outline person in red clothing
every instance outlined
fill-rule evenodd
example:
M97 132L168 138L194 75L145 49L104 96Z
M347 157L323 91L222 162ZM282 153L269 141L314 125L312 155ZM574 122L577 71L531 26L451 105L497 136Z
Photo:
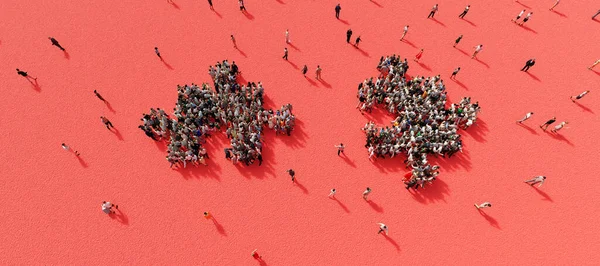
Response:
M420 61L419 60L422 56L424 49L421 49L417 55L415 57L414 61L416 62Z
M261 256L257 253L257 249L253 250L251 254L254 259L258 260L262 260L262 256Z

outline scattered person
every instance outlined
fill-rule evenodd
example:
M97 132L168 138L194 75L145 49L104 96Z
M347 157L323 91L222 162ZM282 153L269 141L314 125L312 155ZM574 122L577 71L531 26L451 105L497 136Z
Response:
M291 43L289 35L289 31L290 30L286 29L285 34L285 39L286 43Z
M549 10L552 11L560 2L560 0L556 0L554 4Z
M529 68L535 65L535 58L531 58L533 59L528 60L525 65L521 70L522 71L526 72L530 69Z
M17 68L16 70L19 76L20 75L24 77L29 80L30 78L34 80L37 80L37 78L30 76L28 73Z
M107 214L113 214L116 212L111 208L115 207L115 209L118 209L118 205L115 205L110 202L104 201L103 202L101 206L102 206L102 211Z
M463 35L460 35L455 41L454 45L452 46L455 47L456 47L459 42L460 42L463 37Z
M488 208L492 206L490 202L485 202L479 205L475 204L474 204L477 209L486 208Z
M450 79L456 79L456 76L459 72L461 68L459 67L455 69L452 73L450 77Z
M100 117L102 122L106 125L107 129L109 129L110 131L111 127L114 128L114 127L111 122L111 121L106 118L107 117L102 116Z
M243 11L247 11L245 7L244 2L243 0L239 0L238 3L239 1L239 5L240 11L245 12Z
M365 191L363 192L362 196L364 200L368 200L368 196L371 192L372 191L370 187L367 187Z
M319 65L318 65L316 69L316 78L317 80L321 79L321 74L322 70Z
M284 48L284 54L282 58L286 60L288 60L288 49L286 48Z
M60 50L65 51L65 50L59 43L56 39L52 37L48 37L48 38L51 42L53 46L57 46Z
M340 143L340 145L333 146L337 148L338 148L338 149L337 153L339 157L340 155L340 153L344 153L345 145L344 147L343 143Z
M207 218L207 220L212 218L212 215L208 212L204 212L203 215L206 220Z
M554 127L555 128L551 130L551 132L556 133L561 129L567 124L569 123L568 121L564 121L560 123Z
M290 169L286 171L291 177L292 182L295 183L295 171L292 169Z
M256 249L252 251L251 256L255 259L260 261L261 259L262 261L262 256L261 256L257 253L257 249Z
M233 43L235 49L236 48L237 49L238 48L236 42L236 40L233 35L231 35L231 39Z
M414 61L417 62L419 61L423 54L424 49L420 49L420 50L416 56L415 55Z
M470 5L467 5L462 13L457 17L465 19L464 18L464 17L468 12L470 8Z
M527 120L535 113L532 112L530 112L526 114L521 120L517 120L517 123L521 123Z
M378 223L380 231L379 229L378 234L382 234L380 233L385 232L386 237L388 234L388 228L385 224L381 223Z
M472 58L476 58L477 54L482 50L483 46L481 43L480 45L478 45L474 47L475 49L475 50L471 58L474 59Z
M209 4L211 10L215 10L214 9L213 5L212 0L208 0L208 4Z
M582 98L590 92L591 91L587 90L583 92L575 97L575 99L573 99L573 96L570 96L570 99L573 101L571 102L575 102L575 100L578 100Z
M156 55L161 59L159 60L163 61L163 58L162 58L158 48L156 47L154 48Z
M337 19L339 19L341 8L340 4L338 3L335 8L335 15Z
M335 198L336 190L334 187L333 189L331 189L329 194L328 197L333 198Z
M435 13L438 11L438 4L435 4L432 8L430 13L427 18L434 18Z
M407 33L409 28L409 25L406 25L404 28L402 35L400 39L400 41L404 41L403 40Z
M556 119L557 118L553 117L552 118L545 122L544 124L540 125L540 129L541 128L545 131L546 131L549 125L553 124L556 120Z
M303 76L307 77L306 76L307 71L308 73L308 69L307 65L304 65L303 69L302 67L302 72Z
M362 37L358 36L355 41L355 42L354 46L357 47L358 47L359 44L361 40L361 38Z
M523 24L527 22L530 18L533 13L534 12L529 12L519 25L522 26L523 26Z
M63 149L67 151L71 151L70 147L68 146L64 143L61 144L61 145ZM76 156L80 156L80 153L79 152L74 150L75 151L73 151Z
M526 10L524 8L516 17L516 18L512 20L513 22L517 23L518 19L519 20Z
M106 100L95 90L94 89L94 93L96 96L98 98L104 102L106 102Z
M590 70L592 70L596 65L600 64L600 59L596 60L590 67L587 68Z
M544 176L537 176L532 179L524 181L526 183L532 186L539 183L540 185L539 184L538 188L542 186L542 185L546 179L546 177Z
M350 41L352 34L353 33L351 29L350 28L347 32L347 43L350 43Z

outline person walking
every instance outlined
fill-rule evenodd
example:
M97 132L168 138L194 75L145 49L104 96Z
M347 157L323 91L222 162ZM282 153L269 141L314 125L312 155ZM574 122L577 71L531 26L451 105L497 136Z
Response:
M522 119L518 120L517 119L517 123L521 123L527 120L535 113L532 112L530 112L526 114Z
M362 37L358 36L355 41L355 42L354 46L357 47L358 47L359 44L361 40L361 38Z
M385 224L381 223L376 223L379 225L379 229L378 234L382 234L380 233L385 232L386 237L389 233L388 228Z
M60 50L65 51L65 50L59 43L56 39L52 37L48 37L49 40L51 41L52 45L58 47Z
M513 22L517 23L518 19L519 20L526 10L524 8L516 17L516 18L512 20Z
M115 209L118 209L118 205L114 205L113 203L105 201L104 200L101 206L103 212L107 214L113 214L116 212L111 208L115 207Z
M532 186L539 183L540 185L539 184L538 188L542 186L542 185L546 179L546 177L544 176L537 176L532 179L524 181L526 183Z
M462 40L463 36L464 35L460 35L455 41L454 45L452 46L455 47L456 47L461 40Z
M350 28L347 32L347 43L350 43L350 40L352 35L352 31Z
M285 39L286 43L291 43L291 41L289 35L289 31L290 30L286 29L285 34Z
M340 156L340 153L344 153L345 145L344 147L343 143L340 143L340 145L333 146L337 148L338 148L337 155Z
M286 60L288 60L288 49L286 48L284 48L284 54L282 58Z
M582 98L590 92L591 91L587 90L583 92L576 96L574 100L572 95L571 97L570 95L570 99L573 101L571 102L575 102L575 100L578 100Z
M94 93L96 96L98 98L104 102L106 102L106 100L95 90L94 89Z
M62 143L61 146L64 150L69 151L71 151L71 148L67 145L64 143ZM73 150L73 151L76 156L80 156L80 153L77 151Z
M535 65L535 58L531 58L533 59L528 60L525 65L521 70L522 71L526 72L530 69L529 68Z
M534 12L529 12L526 16L522 21L523 22L519 23L520 26L524 26L522 25L527 22L530 18L533 13Z
M568 121L564 121L560 123L554 127L555 128L551 130L551 132L556 133L561 129L567 124L569 123Z
M255 259L260 261L262 260L262 256L261 256L257 253L257 249L256 249L252 251L251 256Z
M315 72L316 74L316 78L317 80L321 79L321 74L322 70L319 65L318 65Z
M209 4L211 10L215 10L214 9L213 5L212 0L208 0L208 4Z
M231 35L231 39L233 43L235 49L236 48L237 49L238 48L236 42L236 40L233 35Z
M295 171L292 169L290 169L286 171L291 177L292 182L295 183Z
M596 65L600 64L600 59L596 60L590 67L587 68L590 70L592 70Z
M106 118L107 117L102 116L100 117L102 122L106 125L107 129L109 129L110 131L111 127L114 128L114 127L111 122L111 121Z
M208 220L212 218L212 215L208 212L204 212L203 214L204 218Z
M305 78L306 76L307 71L308 73L308 69L307 65L303 65L305 66L302 68L302 73Z
M156 47L154 48L156 55L161 59L159 60L164 61L163 58L162 58L158 48Z
M450 77L450 79L456 79L456 76L459 72L461 68L459 67L457 67L452 73Z
M335 8L335 15L337 19L339 19L341 8L340 4L338 3Z
M336 190L334 187L333 189L331 189L329 194L328 197L333 198L335 198Z
M478 204L474 204L477 209L486 208L488 208L492 206L490 202L484 202L484 203L477 205Z
M419 61L423 54L424 50L425 49L420 49L420 50L416 56L415 55L414 61L417 62Z
M367 201L368 201L368 196L371 192L372 191L370 187L367 187L365 191L362 194L363 199Z
M556 0L554 4L549 10L552 11L553 11L553 10L560 2L560 0Z
M29 80L30 78L34 80L38 80L36 79L38 78L30 76L28 73L17 68L16 70L19 76L20 75L24 77Z
M476 58L477 54L483 49L483 45L481 44L479 45L478 45L474 47L475 49L475 50L471 58L474 59L472 58Z
M464 18L465 16L468 12L470 8L470 5L467 5L462 13L457 17L465 19Z
M438 4L435 4L432 8L430 13L429 14L427 18L434 18L435 13L438 11Z
M599 15L600 15L600 8L594 16L592 16L592 20L595 20L595 17Z
M409 25L406 25L404 28L402 35L400 39L400 41L404 41L403 40L407 33L409 28Z
M553 116L552 118L544 123L545 124L540 125L540 129L541 128L545 131L546 131L549 125L553 124L556 120L555 116L554 118Z
M239 1L239 5L240 11L245 12L243 11L247 11L244 4L243 0L239 0L238 3Z

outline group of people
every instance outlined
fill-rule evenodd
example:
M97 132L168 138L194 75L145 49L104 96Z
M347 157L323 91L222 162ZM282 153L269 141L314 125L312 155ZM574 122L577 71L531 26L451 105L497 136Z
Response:
M289 136L295 125L295 117L292 113L292 105L288 104L275 111L263 109L264 97L264 89L261 83L249 82L245 85L238 84L236 80L240 72L235 62L230 63L225 60L209 67L209 74L214 82L214 91L206 83L199 86L195 84L190 85L178 86L178 99L172 117L160 108L150 110L150 114L143 114L143 125L138 126L146 135L155 140L168 140L168 154L166 158L172 166L181 165L186 168L188 162L206 164L205 160L209 157L206 150L202 145L215 131L224 129L232 147L225 149L225 157L235 164L242 162L247 165L251 165L257 160L262 164L262 144L263 126L267 126L278 134L285 134Z
M406 57L403 61L397 54L381 58L377 68L381 74L376 78L368 78L359 84L357 96L359 100L357 106L361 113L370 112L377 106L385 107L388 112L397 116L389 126L381 127L372 122L368 122L363 129L366 135L366 142L365 146L368 150L370 159L392 157L401 154L407 155L405 162L407 167L412 167L412 172L404 178L407 189L422 187L436 178L439 166L430 165L427 158L427 154L432 154L450 157L462 149L462 142L458 133L458 129L466 129L475 123L480 108L477 102L471 103L470 97L465 97L458 103L450 104L449 108L446 107L447 100L445 86L440 76L407 78L408 63Z

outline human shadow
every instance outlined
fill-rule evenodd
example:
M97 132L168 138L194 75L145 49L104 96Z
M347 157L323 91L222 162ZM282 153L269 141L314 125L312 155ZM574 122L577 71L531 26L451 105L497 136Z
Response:
M533 34L537 34L537 31L534 30L525 25L522 25L521 27L526 30L535 33Z
M158 149L162 152L165 152L167 149L167 143L166 145L165 141L160 140L158 141L153 141Z
M242 13L244 14L246 18L250 20L254 20L256 18L253 15L246 10L245 9Z
M532 186L535 191L543 197L543 201L544 200L551 202L554 202L550 196L546 193L538 188L539 187Z
M213 215L211 219L218 233L224 236L227 236L227 234L222 225L216 220L214 216Z
M417 62L418 64L419 65L424 69L428 71L432 71L432 69L430 67L423 63L419 62Z
M305 142L308 137L304 130L304 122L296 117L295 122L294 129L290 132L290 136L284 135L279 138L278 139L288 146L295 148L305 147L304 146Z
M304 194L309 194L309 192L306 187L299 182L296 178L294 184L299 188L301 189Z
M171 1L169 3L176 9L180 10L181 9L175 2Z
M564 14L555 10L551 11L553 12L560 16L560 17L567 18L567 15Z
M516 124L530 132L531 134L538 135L537 131L533 129L527 125L522 123L518 123Z
M453 81L458 85L466 90L468 90L468 89L463 83L456 79L450 79Z
M166 67L170 70L171 70L175 69L169 64L167 62L163 60L161 60Z
M295 69L298 70L299 69L298 66L294 63L288 60L284 60L287 62Z
M65 50L64 52L63 50L64 58L68 60L70 59L70 54Z
M389 235L383 234L384 238L394 246L397 251L400 251L400 248L397 242L388 236Z
M349 22L345 20L341 19L338 19L338 21L339 21L346 25L349 25Z
M110 131L114 134L115 134L115 135L118 139L118 140L122 141L124 140L122 135L119 130L113 127L113 130Z
M545 132L553 138L557 140L563 141L564 142L571 146L573 146L575 145L562 135L558 133L552 133L551 131L547 131Z
M246 53L242 51L242 50L237 47L234 49L238 50L238 51L243 57L247 58L247 57Z
M311 85L312 86L320 87L318 85L318 83L317 83L313 80L312 79L307 77L306 75L305 78Z
M263 141L263 148L261 153L263 158L263 163L259 166L259 162L257 161L250 165L246 165L242 162L238 162L235 166L241 175L248 179L253 178L262 179L266 179L267 177L271 177L275 178L276 176L274 169L275 159L276 157L272 148L272 145ZM263 135L265 140L272 139L275 133L271 130L265 130Z
M486 63L480 60L478 59L480 58L475 58L475 60L483 65L487 68L490 68L490 66Z
M356 165L353 160L348 157L347 157L345 153L341 153L343 154L340 156L344 161L347 164L353 168L356 168Z
M121 209L116 209L118 210L113 213L109 214L109 217L125 225L127 225L129 224L129 220L127 216Z
M216 14L218 18L222 18L222 15L214 9L211 10Z
M471 56L469 54L460 48L455 48L463 54L467 56Z
M370 55L365 51L357 46L353 46L357 49L356 50L360 52L363 56L370 57Z
M575 104L586 112L588 112L594 114L593 110L585 106L580 104L581 103L575 102L574 102Z
M302 51L294 45L290 42L290 43L287 44L292 48L297 51Z
M427 204L431 203L440 202L440 201L445 202L445 196L449 194L449 189L447 184L437 177L431 184L426 184L425 187L416 189L409 189L409 192L413 198L418 202L422 204ZM445 169L443 165L439 164L442 170Z
M466 22L472 26L475 27L476 27L478 26L474 23L468 20L463 18L462 20Z
M381 173L385 173L389 172L392 173L396 173L401 171L404 170L408 171L408 170L404 165L402 162L406 156L405 152L402 154L396 155L395 158L377 158L371 162L373 165L378 168ZM365 157L366 155L367 150L365 148Z
M35 91L39 93L40 91L41 93L41 87L38 82L37 79L32 81L33 80L28 79L28 80L32 86Z
M116 112L108 101L103 102L105 103L110 112L115 113L116 113Z
M590 70L597 75L600 75L600 72L594 70ZM600 21L599 20L599 22L600 22Z
M383 8L383 6L377 2L373 0L371 0L369 1L378 7L381 8Z
M489 131L489 130L486 123L481 119L477 119L477 121L473 123L473 125L462 131L465 131L471 137L476 141L481 143L485 143L486 141L484 137Z
M541 82L541 81L538 77L533 74L532 74L529 72L523 71L530 76L530 77L536 81Z
M417 48L416 45L415 45L411 42L408 40L405 39L401 40L401 41L408 44L414 48Z
M336 198L334 196L333 200L337 202L339 205L346 213L350 213L350 210L341 202Z
M446 25L440 21L434 18L431 18L431 20L432 20L438 24L444 27L446 27Z
M376 203L371 200L368 200L368 203L372 209L373 208L376 212L380 213L383 213L383 208Z
M501 229L497 220L494 218L486 214L483 210L479 209L477 209L480 215L486 219L490 225L498 229Z
M518 4L526 8L527 9L532 9L530 7L524 4L519 1L516 1Z
M279 3L282 4L287 4L281 0L275 0Z
M321 79L320 77L319 82L324 85L324 87L328 88L332 88L333 87L322 78Z
M76 156L76 157L83 168L88 168L88 164L80 157L82 156Z

